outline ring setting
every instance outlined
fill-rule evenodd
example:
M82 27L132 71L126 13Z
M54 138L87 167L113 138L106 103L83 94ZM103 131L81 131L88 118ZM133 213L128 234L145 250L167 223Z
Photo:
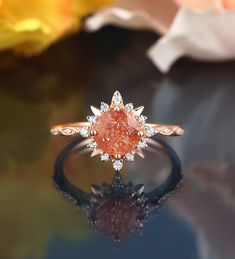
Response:
M71 136L79 136L87 138L87 147L92 150L91 157L98 155L100 155L102 161L112 160L114 171L119 171L123 168L124 159L133 163L135 155L139 155L141 157L145 157L142 150L148 146L148 139L155 135L170 136L180 136L184 134L182 127L175 125L154 124L146 123L147 117L142 114L144 107L142 106L135 108L132 103L124 104L121 94L117 91L113 95L112 100L110 105L106 103L102 102L99 109L93 106L91 106L92 115L87 117L87 122L80 122L63 124L57 125L51 128L51 133L54 135Z

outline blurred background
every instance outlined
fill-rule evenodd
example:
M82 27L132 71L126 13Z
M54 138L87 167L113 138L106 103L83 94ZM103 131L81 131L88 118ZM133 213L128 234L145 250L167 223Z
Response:
M108 25L93 33L88 32L83 25L88 14L108 3L90 1L93 5L79 13L80 22L72 25L67 21L53 20L54 5L45 0L36 5L25 5L27 15L20 11L17 1L3 1L0 6L0 109L0 169L0 259L88 259L96 257L101 258L142 258L147 255L152 258L171 259L234 259L235 225L235 166L234 151L235 143L234 134L235 122L234 118L235 102L235 62L229 59L218 62L194 58L192 54L180 59L174 63L168 71L164 71L146 53L156 42L160 42L167 30L154 31L145 26L139 26L138 30ZM119 90L122 94L125 102L132 102L136 105L144 105L148 121L182 125L187 133L181 138L164 138L173 147L181 158L184 177L184 183L178 192L172 196L156 215L150 218L143 230L123 239L117 249L111 239L94 232L83 214L77 209L69 204L54 187L52 181L54 160L59 152L72 139L52 137L49 131L51 126L59 122L82 121L90 112L88 107L92 104L98 107L101 101L109 102L114 90ZM89 191L90 185L111 182L113 172L110 163L97 167L97 160L84 157L78 165L78 172L69 176L83 189ZM124 178L135 183L144 183L147 189L153 187L157 181L157 164L143 160L126 168ZM162 1L156 1L161 9L167 14L179 11L161 5ZM39 9L37 17L44 21L41 25L34 20L30 7L34 11ZM61 1L67 17L69 13L68 2ZM62 31L62 27L69 24L74 33ZM148 9L155 10L150 6L157 6L155 2L147 1ZM80 6L78 10L84 10L85 2L77 1ZM52 16L48 19L46 9Z

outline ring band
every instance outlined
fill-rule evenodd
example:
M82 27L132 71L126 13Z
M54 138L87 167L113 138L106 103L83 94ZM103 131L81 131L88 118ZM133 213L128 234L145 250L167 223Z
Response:
M137 213L137 225L135 225L135 229L141 227L146 221L147 214L148 214L158 207L160 203L168 197L170 193L174 191L179 185L182 179L181 168L181 163L175 151L166 143L158 137L156 135L150 143L151 150L158 151L160 146L161 148L169 158L172 166L170 174L164 182L153 190L147 193L144 192L144 185L142 184L134 185L130 183L125 184L120 174L117 171L113 178L112 184L108 184L104 183L100 186L96 185L91 185L91 193L86 192L72 184L67 178L64 172L64 162L71 152L76 148L76 153L79 155L83 154L86 147L81 139L76 140L67 146L61 151L56 160L55 165L53 179L57 187L64 195L68 200L73 202L78 208L87 213L89 220L93 223L94 227L102 232L106 232L107 235L112 235L116 241L122 236L121 228L114 227L110 227L115 221L118 224L118 215L120 215L120 211L115 214L113 211L122 210L123 205L126 211L128 207L131 213ZM109 223L107 223L110 229L104 231L105 222L100 223L104 218L102 218L102 212L106 207L105 218L107 220L107 207L111 209L109 218L111 218ZM117 202L119 205L117 208Z
M81 135L81 130L85 127L89 127L91 123L87 122L74 122L76 123L72 123L60 124L56 125L51 128L51 132L53 135L68 136L77 136ZM145 123L146 127L150 127L154 129L155 133L156 134L164 136L181 136L184 134L184 130L179 126L175 125L155 124Z
M143 105L135 109L132 103L124 105L121 94L117 90L112 97L111 104L101 103L100 109L91 106L91 110L95 114L87 117L88 121L55 125L55 126L51 128L51 133L54 135L71 136L81 136L88 139L88 147L93 150L91 156L100 155L102 161L106 161L110 159L113 163L114 171L119 171L122 169L124 160L133 162L135 153L136 154L143 157L142 149L147 148L147 139L155 135L166 136L181 136L185 133L181 126L173 125L156 124L146 123L147 117L141 114L144 108Z

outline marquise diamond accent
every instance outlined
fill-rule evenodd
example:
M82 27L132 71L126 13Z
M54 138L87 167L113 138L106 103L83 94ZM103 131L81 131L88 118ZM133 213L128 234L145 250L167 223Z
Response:
M116 105L122 104L123 102L123 100L121 94L117 91L116 91L113 96L112 99L112 103Z
M170 129L168 128L163 128L161 131L162 134L165 135L170 135L174 132Z
M74 135L76 132L74 128L65 128L61 130L61 133L66 136Z

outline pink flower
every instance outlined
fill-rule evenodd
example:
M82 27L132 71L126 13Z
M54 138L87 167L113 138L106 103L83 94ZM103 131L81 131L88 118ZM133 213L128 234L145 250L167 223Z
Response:
M181 7L186 7L194 9L202 10L217 9L226 9L235 8L235 1L233 0L175 0L177 4Z
M88 30L94 31L107 24L134 29L148 29L164 35L148 50L147 54L154 64L164 73L168 71L173 63L180 57L187 56L202 61L220 61L235 59L235 35L233 30L227 28L235 28L235 0L117 0L114 4L103 9L94 15L88 18L85 25Z

